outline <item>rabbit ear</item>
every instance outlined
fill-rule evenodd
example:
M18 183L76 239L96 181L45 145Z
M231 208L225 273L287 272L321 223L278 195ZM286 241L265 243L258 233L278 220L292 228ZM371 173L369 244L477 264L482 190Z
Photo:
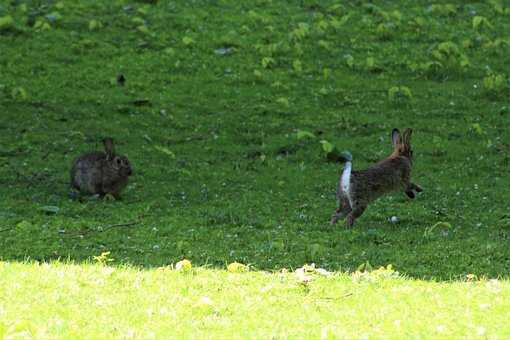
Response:
M107 159L109 160L113 159L115 155L115 151L113 139L111 138L107 138L103 139L103 142L106 154L107 154Z
M412 129L408 128L403 132L402 141L403 139L403 143L409 150L410 146L411 140Z
M392 141L393 146L395 147L401 142L401 138L399 130L396 128L395 127L392 131L391 135Z

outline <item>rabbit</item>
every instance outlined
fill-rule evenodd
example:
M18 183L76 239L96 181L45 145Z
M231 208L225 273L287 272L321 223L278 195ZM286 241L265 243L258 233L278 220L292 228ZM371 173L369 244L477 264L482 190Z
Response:
M349 152L345 152L343 156L345 163L337 188L337 193L338 207L333 214L330 223L334 224L340 219L346 218L346 223L347 227L352 227L356 219L361 216L369 204L381 196L387 193L397 191L404 191L409 198L415 199L415 192L422 192L423 190L420 186L410 181L411 170L412 166L413 152L411 148L411 136L412 130L408 128L401 135L398 129L393 129L391 135L392 142L394 150L391 155L365 170L356 171L352 171L352 156Z
M71 187L83 193L103 196L107 194L111 195L116 199L120 199L120 193L128 183L128 179L133 173L132 167L126 155L116 155L113 140L112 138L105 138L103 141L105 152L95 151L84 154L76 158L73 162L70 174L71 176Z

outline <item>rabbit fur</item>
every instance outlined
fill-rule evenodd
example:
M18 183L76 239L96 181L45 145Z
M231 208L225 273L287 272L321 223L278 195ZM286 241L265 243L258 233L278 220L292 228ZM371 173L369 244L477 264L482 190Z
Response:
M133 172L131 165L126 155L116 155L115 150L114 143L112 138L105 138L103 141L105 151L94 151L81 155L74 160L71 170L71 187L85 194L96 194L103 196L109 193L116 198L120 198L120 192L126 187L129 177Z
M331 220L331 224L335 224L339 219L346 218L346 226L352 227L356 219L361 216L369 204L388 192L403 191L411 199L415 199L415 192L421 192L422 188L411 181L411 172L413 157L413 152L411 146L411 139L412 129L406 129L401 135L399 129L393 129L391 134L393 147L394 149L391 155L365 170L352 171L352 156L347 152L345 158L346 162L337 187L337 193L338 207L333 214Z

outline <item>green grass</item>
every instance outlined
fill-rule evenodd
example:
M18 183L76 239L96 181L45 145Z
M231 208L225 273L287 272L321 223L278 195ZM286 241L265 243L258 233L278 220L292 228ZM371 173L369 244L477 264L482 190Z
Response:
M0 263L0 283L3 289L0 293L0 313L10 324L0 321L0 335L30 335L36 338L144 338L205 338L221 339L242 338L378 338L390 335L394 338L493 338L510 334L508 320L510 308L510 285L508 281L480 280L449 283L433 282L402 278L390 271L375 271L370 274L356 275L337 274L327 277L314 276L315 280L304 286L293 274L255 272L237 273L202 268L188 272L169 270L144 270L91 265L42 264L38 265Z
M391 332L375 293L385 296L394 316L410 315L407 334L428 336L436 324L418 322L422 309L460 315L458 321L447 319L446 329L460 335L467 331L463 318L492 316L495 320L480 319L480 325L499 334L508 334L508 328L497 332L498 318L506 318L503 302L491 313L484 312L476 302L480 285L456 281L472 274L479 278L507 280L510 263L510 212L508 207L510 122L508 58L510 51L510 3L453 1L448 5L419 1L342 2L338 7L334 1L158 1L153 4L122 1L17 1L0 3L0 253L3 287L20 284L20 293L7 295L11 300L0 308L0 316L8 328L20 318L46 318L19 309L39 310L55 299L42 290L58 290L58 272L63 272L69 285L79 285L79 275L101 275L103 269L82 264L109 250L113 265L132 269L113 269L131 283L147 276L151 287L146 294L176 296L172 286L215 280L229 287L232 276L246 283L238 288L248 295L273 282L277 276L262 273L312 263L338 273L335 279L317 280L318 287L349 291L350 273L366 262L375 267L391 264L408 279L391 279L375 290L364 287L357 294L368 298L347 298L363 316L342 313L343 301L328 301L324 309L303 315L303 306L290 305L293 299L308 301L307 293L282 288L280 316L287 309L303 320L294 324L274 322L270 297L251 320L242 315L254 305L233 306L227 321L256 336L302 334L319 337L321 330L304 327L320 318L343 317L354 336L361 317L368 331L376 313L382 313L382 332ZM353 154L355 170L367 167L391 152L389 133L393 127L413 127L414 181L425 189L414 202L400 194L388 195L371 205L352 230L327 224L336 205L334 194L342 164L328 162L320 141L325 140ZM128 154L136 172L120 201L89 200L82 203L69 199L69 171L72 159L83 152L99 148L102 136L116 138L118 151ZM73 312L72 292L59 298L68 332L49 328L39 334L70 336L81 328L85 334L102 336L88 326L71 326L80 319L100 318L93 326L102 332L121 318L123 309L101 316L89 305L82 314ZM142 291L123 291L122 283L106 280L110 310L132 296L132 309L141 303L150 305ZM177 262L184 257L205 268L186 278L172 273L161 282L154 268ZM236 276L219 271L234 260L251 265L252 272ZM392 289L408 285L425 290L402 302ZM451 302L459 296L470 297L444 310L429 300L434 293ZM216 293L203 288L199 292L216 300L229 299L229 289ZM172 328L154 319L155 332L170 333ZM41 286L42 271L48 272L48 285ZM115 80L122 73L126 84L120 87ZM255 335L257 317L265 326ZM69 260L75 265L43 264ZM31 295L40 290L43 295L37 302ZM134 333L150 328L141 322ZM299 139L300 130L315 135ZM122 337L127 328L119 326L117 336ZM387 221L392 216L399 217L396 225ZM341 337L345 326L332 331ZM214 316L205 321L215 329ZM187 323L174 332L187 332ZM508 290L508 281L498 281L501 286ZM481 288L481 299L491 296ZM77 297L86 300L87 289ZM133 104L143 98L147 105Z

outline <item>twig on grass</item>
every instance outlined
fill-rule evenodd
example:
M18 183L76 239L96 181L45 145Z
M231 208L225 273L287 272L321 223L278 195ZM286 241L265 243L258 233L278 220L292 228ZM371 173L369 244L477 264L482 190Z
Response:
M50 150L46 152L41 158L42 160L46 160L46 159L50 154L52 151L53 150Z
M4 232L9 231L15 229L15 227L11 227L11 228L0 229L0 232Z
M70 237L83 237L88 234L95 233L93 232L100 233L101 233L114 228L123 227L127 227L135 225L140 223L142 218L146 216L144 215L140 216L139 216L137 220L131 221L130 222L114 224L102 226L98 226L97 228L93 229L89 229L82 231L70 234L66 234L65 236Z
M118 227L125 227L137 224L141 221L138 220L136 221L135 221L124 223L109 225L103 227L99 230L97 231L102 232L103 232L110 229Z
M329 300L339 300L345 298L346 298L353 295L354 294L350 292L345 294L344 294L340 296L334 297L319 297L316 299Z

